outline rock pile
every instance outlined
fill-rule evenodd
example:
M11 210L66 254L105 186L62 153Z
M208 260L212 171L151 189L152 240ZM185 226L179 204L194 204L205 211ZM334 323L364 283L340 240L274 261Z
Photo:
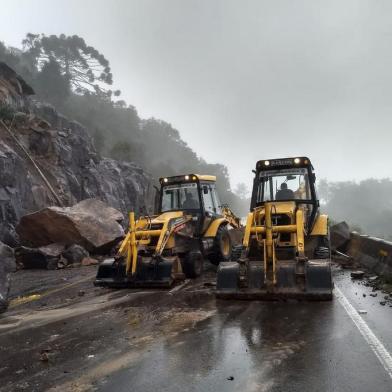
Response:
M96 199L86 199L71 207L48 207L22 217L16 229L23 246L16 248L16 261L24 268L42 268L51 269L62 268L72 264L90 265L96 263L94 259L90 257L90 251L93 255L110 253L112 249L124 236L124 231L120 223L125 219L121 212Z

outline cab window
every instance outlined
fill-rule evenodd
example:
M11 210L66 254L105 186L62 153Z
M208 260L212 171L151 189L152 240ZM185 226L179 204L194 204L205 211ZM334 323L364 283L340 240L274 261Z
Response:
M211 187L210 185L205 184L203 185L202 186L202 193L204 204L205 211L208 212L215 214L216 213L216 209L214 203Z
M168 185L163 187L162 192L162 206L161 210L162 212L174 210L196 210L200 209L199 195L198 190L197 183L189 183L185 184Z
M213 185L211 185L211 190L214 203L216 212L217 214L221 214L222 212L222 208L220 200L218 196L218 195L215 184Z
M288 169L265 171L259 173L259 183L257 195L257 204L266 201L286 201L293 200L298 201L311 199L310 189L307 170L306 168L295 168L291 169Z

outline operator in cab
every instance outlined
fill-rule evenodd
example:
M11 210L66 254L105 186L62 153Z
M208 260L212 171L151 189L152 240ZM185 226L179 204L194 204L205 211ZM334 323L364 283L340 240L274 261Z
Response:
M296 197L295 196L294 192L290 189L289 190L288 186L286 182L283 182L280 187L280 191L279 189L276 193L276 200L292 200Z

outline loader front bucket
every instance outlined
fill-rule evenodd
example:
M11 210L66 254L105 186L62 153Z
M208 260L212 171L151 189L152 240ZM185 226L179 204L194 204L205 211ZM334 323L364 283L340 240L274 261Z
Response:
M132 276L126 274L125 262L123 260L107 259L100 264L94 284L97 286L101 286L115 288L121 288L128 287L132 288L137 287L171 287L174 281L173 274L173 260L164 258L144 258L139 255L137 266L136 273Z
M239 262L223 262L219 264L217 275L217 289L216 294L218 298L274 300L297 299L302 300L332 300L332 286L331 269L329 260L322 259L318 260L308 260L303 263L303 268L299 269L295 260L285 260L277 262L276 279L276 283L265 281L264 266L262 261L246 261L246 265Z

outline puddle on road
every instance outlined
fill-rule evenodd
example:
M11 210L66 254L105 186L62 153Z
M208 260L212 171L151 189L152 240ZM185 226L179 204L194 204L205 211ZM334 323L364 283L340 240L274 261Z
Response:
M194 328L185 329L182 333L168 337L160 343L149 346L149 351L144 351L127 367L101 380L95 385L99 391L128 391L131 384L133 392L158 389L162 391L254 391L269 391L274 385L275 372L280 366L300 352L306 344L303 338L303 330L310 327L306 313L311 311L317 318L317 308L311 304L291 304L248 302L241 302L237 304L218 304L216 314L197 323ZM185 316L178 313L178 320ZM298 313L301 317L298 321Z

